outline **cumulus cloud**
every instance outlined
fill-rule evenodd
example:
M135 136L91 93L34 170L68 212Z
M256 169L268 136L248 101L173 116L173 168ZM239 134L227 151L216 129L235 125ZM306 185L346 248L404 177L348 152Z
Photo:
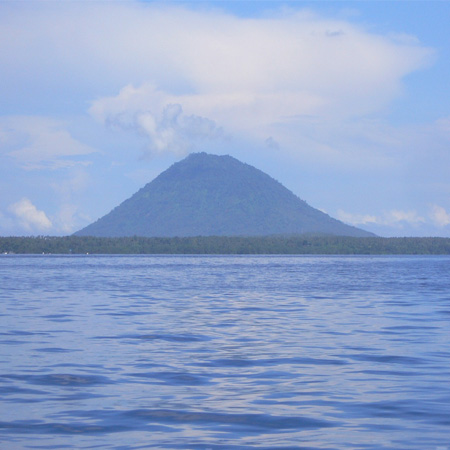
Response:
M450 224L450 214L441 206L436 205L432 205L431 212L431 218L434 224L438 226L439 227L444 227Z
M92 218L87 216L80 211L80 207L75 204L66 202L62 203L54 214L48 215L43 211L38 209L28 198L25 197L17 202L10 205L3 215L0 211L0 231L4 234L18 234L22 233L33 234L41 233L62 234L66 235L72 233L87 223L92 222Z
M160 153L167 151L182 155L186 153L193 145L196 141L208 138L213 139L221 136L222 130L217 127L213 120L194 115L185 115L180 104L167 104L160 115L155 115L148 111L136 114L136 124L140 131L144 132L150 140L150 151Z
M223 137L223 130L210 119L193 114L186 114L181 104L173 103L174 99L168 94L156 89L153 85L147 84L139 88L129 85L122 89L116 97L105 98L94 102L90 109L91 115L101 122L111 127L134 131L147 137L148 141L148 151L154 154L169 152L179 155L183 155L192 149L197 142L207 139L217 139Z
M40 210L27 198L23 198L15 204L10 205L9 210L13 215L23 229L31 232L40 231L47 231L52 228L52 223L44 212Z
M262 143L271 137L283 148L293 149L300 147L294 143L299 137L298 129L311 127L311 117L321 123L339 123L380 110L402 91L402 78L429 63L433 52L411 39L399 39L372 33L347 21L331 19L303 11L280 14L271 18L240 18L217 11L154 7L140 8L116 4L103 13L101 22L94 27L81 26L88 34L85 38L102 47L106 35L110 49L103 67L117 81L128 79L113 96L100 97L93 101L90 113L108 123L136 130L136 126L149 136L154 150L169 149L169 145L184 147L179 142L193 124L187 118L192 117L204 127L208 136L215 133L218 126L228 133L257 139ZM166 108L180 108L176 126L167 126ZM111 31L112 21L121 10L125 15L118 30ZM90 15L77 20L84 22L93 19ZM320 153L320 144L311 146ZM130 84L129 79L138 80Z
M243 18L206 6L194 9L179 6L132 1L110 3L92 2L88 4L44 2L31 8L11 8L0 22L0 66L4 69L0 89L7 89L28 73L33 73L33 83L44 92L50 86L59 92L92 93L91 114L104 117L105 123L147 134L152 152L172 151L178 154L185 152L188 139L196 141L216 136L222 127L226 134L254 139L262 145L271 137L283 151L318 154L322 159L338 160L346 149L323 137L331 122L337 130L342 121L379 111L402 91L402 78L430 63L434 53L412 37L377 34L348 20L331 18L304 10L289 9L267 16ZM311 132L311 118L324 125ZM35 151L27 150L15 156L24 158ZM181 112L169 119L176 107Z
M0 120L0 152L9 157L14 159L18 165L27 170L42 169L55 169L80 165L86 165L90 162L77 159L77 157L94 153L96 150L74 139L65 128L67 124L58 120L47 118L31 116L13 116Z

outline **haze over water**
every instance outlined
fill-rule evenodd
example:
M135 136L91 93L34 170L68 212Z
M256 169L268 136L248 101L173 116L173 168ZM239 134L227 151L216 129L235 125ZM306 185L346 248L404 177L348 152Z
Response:
M275 449L450 449L450 257L280 256L0 256L0 447L9 449L88 448L134 449L143 448L220 449L260 448Z

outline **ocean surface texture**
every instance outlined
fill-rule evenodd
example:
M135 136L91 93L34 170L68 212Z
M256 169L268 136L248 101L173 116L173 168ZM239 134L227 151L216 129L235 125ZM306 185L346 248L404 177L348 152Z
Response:
M287 256L26 256L4 255L0 259L0 449L249 449L391 449L450 450L450 257Z

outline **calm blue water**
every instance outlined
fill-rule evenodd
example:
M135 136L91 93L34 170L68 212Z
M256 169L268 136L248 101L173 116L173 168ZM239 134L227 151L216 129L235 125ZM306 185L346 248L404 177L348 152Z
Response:
M214 449L450 449L450 257L408 257L148 256L0 256L0 445L1 449L143 449L147 448Z

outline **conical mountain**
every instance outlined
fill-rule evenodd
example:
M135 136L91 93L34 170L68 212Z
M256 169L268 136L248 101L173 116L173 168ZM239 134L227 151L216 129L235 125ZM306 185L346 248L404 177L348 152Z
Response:
M237 235L247 236L314 233L351 236L373 236L373 234L345 224L310 206L268 175L249 165L245 164L230 156L219 156L202 153L196 153L173 165L144 187L105 216L74 234L82 236L117 237L127 236L166 237Z

